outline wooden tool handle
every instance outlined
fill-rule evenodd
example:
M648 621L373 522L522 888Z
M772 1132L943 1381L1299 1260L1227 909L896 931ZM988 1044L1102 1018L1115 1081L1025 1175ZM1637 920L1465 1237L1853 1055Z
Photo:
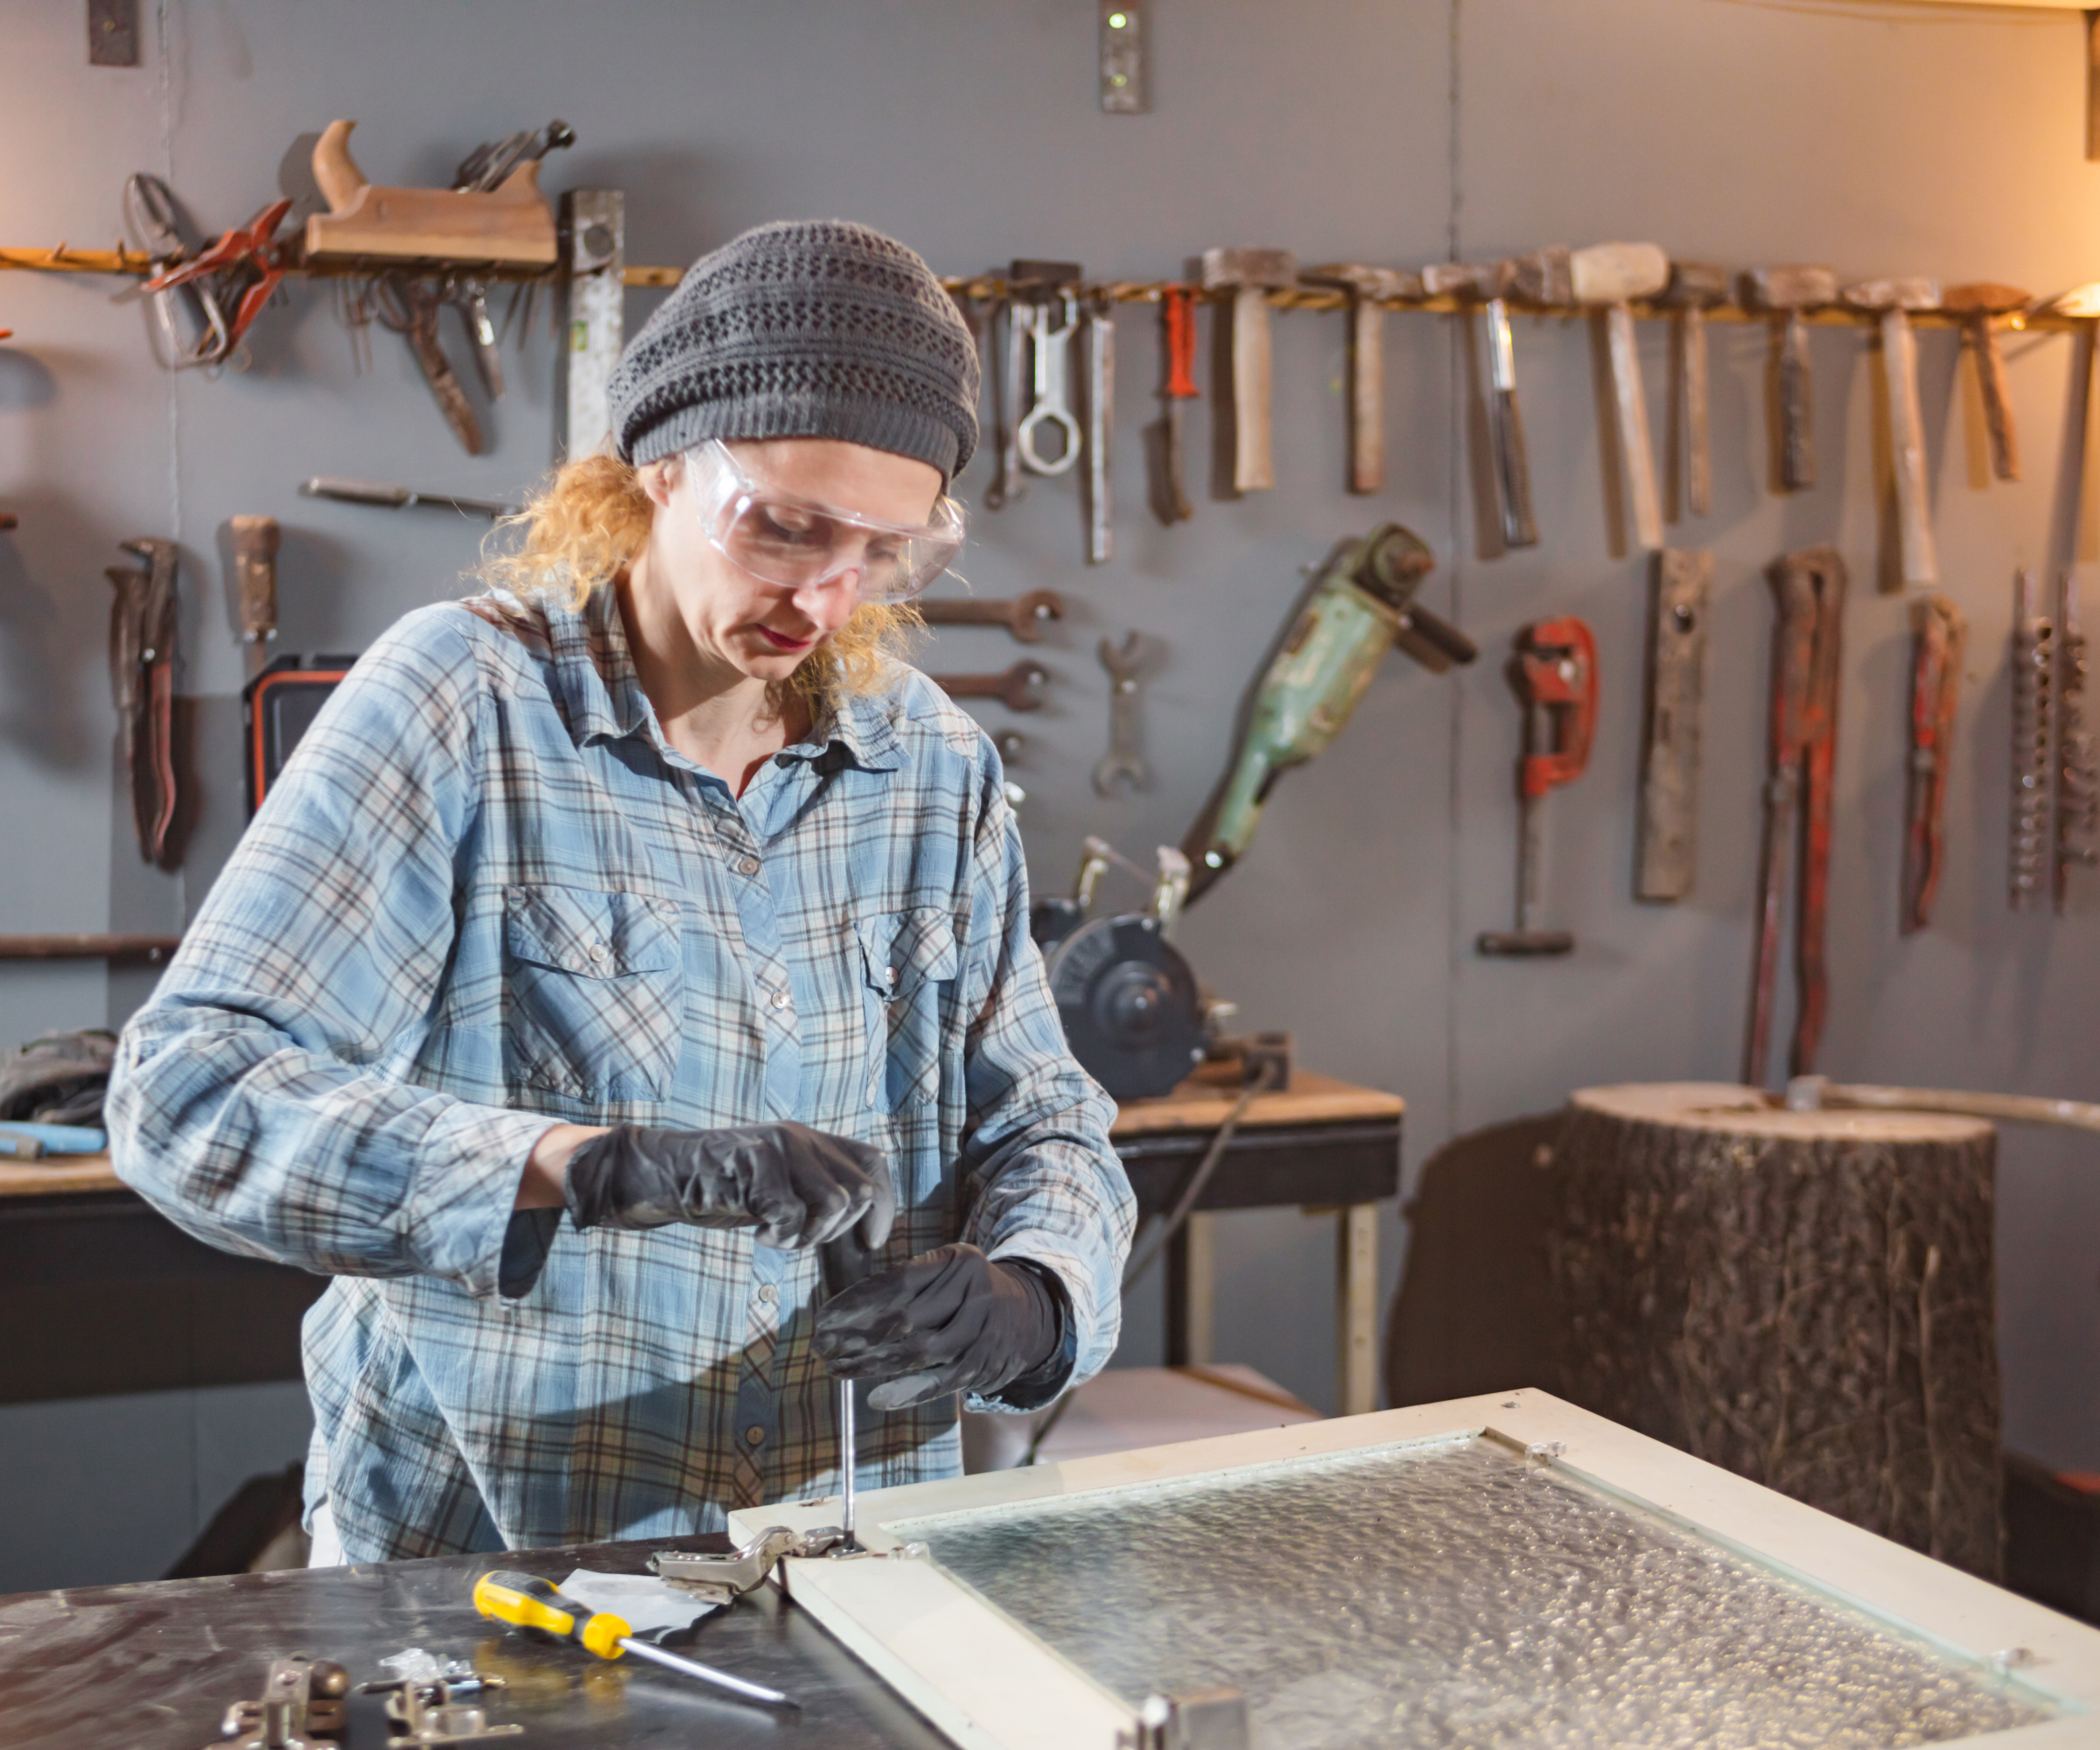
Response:
M1382 342L1384 325L1384 308L1374 298L1358 297L1352 301L1351 318L1350 438L1350 492L1367 495L1382 491L1384 482L1383 430L1384 427Z
M240 626L246 642L259 642L275 633L277 623L276 563L281 542L281 528L276 518L259 515L235 515L230 519L237 580Z
M2021 477L2016 430L2004 358L1990 313L1978 312L1970 318L1970 332L1974 348L1989 437L1994 474L2002 480L2015 481Z
M1692 304L1680 312L1680 341L1684 391L1687 443L1686 505L1692 516L1703 517L1710 514L1712 495L1709 396L1709 355L1704 310Z
M1235 407L1235 490L1242 493L1272 488L1274 482L1270 433L1271 382L1271 346L1270 318L1264 289L1258 286L1242 286L1235 292L1232 347Z
M1635 541L1643 549L1660 550L1663 544L1660 502L1633 318L1629 306L1620 304L1610 306L1606 315L1608 342L1615 408Z
M1813 407L1807 323L1802 311L1790 312L1784 326L1778 368L1781 430L1781 483L1787 491L1799 491L1812 487L1816 484L1816 466L1813 432Z
M1905 312L1899 308L1883 312L1880 323L1887 388L1891 445L1898 514L1902 582L1909 589L1936 588L1939 578L1930 511L1922 421L1917 389L1914 336Z

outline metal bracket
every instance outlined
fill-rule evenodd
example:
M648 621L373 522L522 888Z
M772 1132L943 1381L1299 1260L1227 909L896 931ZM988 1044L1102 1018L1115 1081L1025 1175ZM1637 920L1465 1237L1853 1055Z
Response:
M760 1585L784 1557L810 1558L827 1554L844 1541L844 1532L837 1527L822 1527L800 1535L782 1527L769 1527L736 1550L724 1556L667 1550L652 1555L647 1564L662 1580L724 1606Z
M491 1725L482 1706L454 1700L455 1691L471 1690L481 1693L504 1686L504 1678L480 1675L464 1681L403 1678L365 1684L360 1693L387 1693L386 1712L394 1744L437 1747L467 1744L492 1737L520 1735L525 1728L516 1724Z
M1141 1706L1135 1732L1118 1734L1117 1750L1249 1750L1250 1737L1245 1698L1237 1689L1223 1686L1169 1697L1153 1693Z
M100 66L137 67L141 63L138 0L88 0L88 64Z
M1145 0L1099 0L1100 108L1105 114L1142 114L1149 110L1149 93L1145 73Z
M336 1662L296 1654L272 1660L260 1698L234 1703L228 1709L221 1727L221 1739L232 1741L230 1750L320 1750L309 1737L334 1737L344 1732L349 1679L346 1668ZM223 1743L209 1750L229 1750Z

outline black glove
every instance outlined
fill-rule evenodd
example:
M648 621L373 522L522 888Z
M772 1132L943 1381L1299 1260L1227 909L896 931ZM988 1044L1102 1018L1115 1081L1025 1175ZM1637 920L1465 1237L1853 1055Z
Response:
M994 1262L976 1246L957 1242L929 1251L841 1292L819 1309L813 1341L815 1351L837 1376L883 1380L869 1396L871 1406L885 1411L958 1391L991 1392L1050 1363L1063 1349L1062 1292L1047 1270L1029 1262Z
M759 1243L780 1249L815 1247L858 1224L861 1243L872 1249L885 1242L894 1218L894 1194L881 1150L788 1122L732 1129L680 1130L621 1125L586 1141L571 1156L566 1172L565 1204L578 1229L601 1225L629 1229L652 1228L676 1222L710 1228L756 1228Z

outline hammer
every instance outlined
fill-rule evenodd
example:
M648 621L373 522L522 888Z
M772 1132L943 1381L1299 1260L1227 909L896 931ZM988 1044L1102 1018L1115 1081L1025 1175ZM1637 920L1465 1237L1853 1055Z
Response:
M1605 243L1572 251L1570 270L1575 303L1606 311L1613 388L1636 542L1645 549L1660 550L1663 544L1661 513L1630 301L1651 297L1665 289L1670 278L1670 260L1659 246L1645 243Z
M1266 290L1292 285L1298 276L1295 255L1286 249L1219 248L1205 250L1201 259L1201 283L1206 290L1231 290L1234 293L1231 342L1235 418L1234 489L1239 493L1271 488L1274 483L1270 439L1271 338Z
M1901 579L1904 586L1922 589L1936 587L1939 578L1930 514L1922 423L1918 397L1914 336L1908 320L1908 311L1937 307L1941 292L1937 282L1925 278L1865 281L1844 288L1840 298L1847 306L1879 313L1887 390L1892 454L1898 511Z
M276 638L277 620L276 563L281 542L281 528L276 518L262 515L234 515L230 522L236 573L239 618L247 671L251 677L263 667L268 642Z
M1301 276L1311 284L1342 286L1350 295L1350 492L1361 494L1376 494L1384 486L1382 340L1386 300L1422 297L1424 287L1421 276L1395 270L1350 263L1336 263L1308 268Z
M1684 385L1687 444L1686 506L1692 515L1704 517L1711 511L1711 472L1708 355L1704 311L1728 301L1729 273L1719 266L1680 261L1672 263L1670 283L1660 301L1676 312L1680 375Z
M1488 264L1438 263L1424 268L1422 277L1425 290L1432 296L1449 296L1479 303L1482 313L1488 431L1504 544L1511 549L1536 545L1538 538L1530 500L1526 453L1514 378L1514 351L1507 304L1508 295L1517 284L1517 264L1511 260Z
M2026 308L2032 296L2021 289L1990 283L1973 283L1946 289L1941 302L1942 308L1961 317L1964 332L1974 352L1989 433L1994 475L2002 480L2013 481L2020 478L2018 442L2003 359L1992 318Z
M1785 491L1802 490L1815 486L1816 468L1812 425L1813 408L1806 311L1837 300L1835 272L1821 265L1792 265L1752 270L1742 277L1746 301L1752 306L1786 317L1779 360L1779 393L1781 430L1780 480Z

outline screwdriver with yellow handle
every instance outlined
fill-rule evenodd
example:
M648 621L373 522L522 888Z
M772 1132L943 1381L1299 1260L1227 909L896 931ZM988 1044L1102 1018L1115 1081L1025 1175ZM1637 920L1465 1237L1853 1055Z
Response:
M671 1653L633 1635L628 1622L610 1612L595 1612L546 1580L514 1572L495 1571L482 1575L474 1586L473 1601L480 1614L541 1638L577 1642L601 1659L614 1660L626 1653L757 1701L777 1705L799 1706L787 1695Z

